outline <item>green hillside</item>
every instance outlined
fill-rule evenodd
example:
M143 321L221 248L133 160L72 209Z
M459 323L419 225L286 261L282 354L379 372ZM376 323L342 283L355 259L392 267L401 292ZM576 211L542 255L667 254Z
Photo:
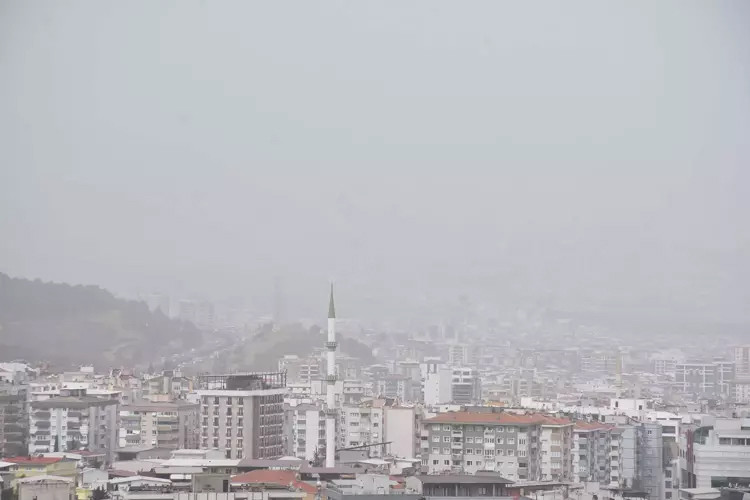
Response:
M78 363L94 363L102 367L149 363L164 354L174 352L200 342L200 332L191 324L170 319L160 312L151 312L144 303L117 299L109 292L98 287L52 283L12 278L0 272L0 360L23 358L29 361L48 361L56 365L68 365Z
M224 370L275 370L278 365L278 360L286 354L295 354L301 356L306 356L312 353L313 349L322 347L325 341L325 332L316 326L307 329L298 324L288 324L277 330L273 330L271 325L267 325L251 338L228 355L224 356L215 362L210 368L214 370L222 366ZM373 364L375 360L372 354L372 349L357 340L339 336L339 352L358 358L365 365Z

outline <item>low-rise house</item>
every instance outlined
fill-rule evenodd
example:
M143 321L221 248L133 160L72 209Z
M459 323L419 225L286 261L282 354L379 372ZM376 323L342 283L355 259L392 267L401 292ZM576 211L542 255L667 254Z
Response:
M21 478L16 481L18 500L73 500L75 488L75 480L67 477L44 475L39 475L32 477Z
M16 478L26 478L38 476L52 476L70 478L75 479L77 472L76 461L61 457L35 457L27 456L25 457L11 457L3 460L16 464L15 473Z

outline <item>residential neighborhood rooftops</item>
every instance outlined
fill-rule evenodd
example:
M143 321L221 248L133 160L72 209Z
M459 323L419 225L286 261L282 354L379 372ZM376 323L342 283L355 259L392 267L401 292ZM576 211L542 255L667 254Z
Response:
M299 480L295 472L290 470L280 470L260 469L233 476L231 479L231 484L236 485L257 484L278 486L284 488L292 487L298 490L304 491L311 494L317 491L316 487L312 485Z
M465 424L511 425L525 425L544 424L546 417L538 414L516 414L504 412L497 413L487 412L446 412L425 420L426 423Z
M444 475L421 475L417 478L424 484L452 484L456 483L461 484L512 484L513 481L500 476L496 474L478 474L474 475L468 474L448 474Z
M19 465L29 464L30 465L47 465L57 463L65 459L62 457L50 457L28 456L21 457L8 457L4 459L6 462L10 462Z

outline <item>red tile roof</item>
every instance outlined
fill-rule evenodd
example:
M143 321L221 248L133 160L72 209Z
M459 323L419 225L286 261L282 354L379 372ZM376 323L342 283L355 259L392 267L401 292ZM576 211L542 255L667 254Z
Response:
M307 493L316 493L316 487L298 479L296 472L289 470L280 470L258 469L231 477L231 484L264 484L277 485L286 488L291 485L298 490L301 490Z
M463 411L461 412L448 412L439 414L432 418L425 420L426 423L467 424L527 425L544 423L545 419L544 415L532 414L516 414L504 412L499 413L481 412L471 412Z
M576 430L590 431L597 430L610 430L614 428L614 426L598 422L589 422L577 421L575 427Z
M557 425L561 426L566 425L573 425L574 422L568 419L564 418L560 418L548 416L544 416L544 421L543 425Z
M22 457L16 457L4 458L3 461L19 464L48 465L59 462L64 459L61 457L49 457L26 456Z

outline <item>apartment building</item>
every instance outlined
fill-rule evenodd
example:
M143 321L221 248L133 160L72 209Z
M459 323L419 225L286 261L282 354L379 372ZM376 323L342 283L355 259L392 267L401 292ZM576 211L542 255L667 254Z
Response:
M421 408L396 406L384 406L384 432L383 441L391 442L387 449L391 456L402 458L413 458L418 455L420 447L420 437L422 414Z
M321 362L320 358L315 356L301 357L297 355L286 355L278 360L278 371L286 371L288 381L296 383L309 383L313 380L320 379L322 373L321 368Z
M750 418L718 418L706 417L700 426L684 427L680 438L679 459L681 476L680 488L713 488L726 487L731 484L750 485Z
M121 427L120 434L120 446L146 445L160 448L183 449L194 449L199 447L199 428L198 421L200 405L183 401L167 402L138 401L130 405L122 406L120 410Z
M733 357L736 371L736 378L738 382L750 382L750 345L743 345L734 347Z
M609 485L621 488L632 488L636 476L636 448L637 438L636 428L632 425L619 425L611 430L610 439L610 470Z
M105 399L87 395L85 390L70 391L62 389L59 396L40 401L30 402L30 436L28 450L30 455L58 451L71 451L81 449L103 453L107 463L111 463L119 443L119 402L115 399Z
M452 397L452 402L458 404L469 404L478 401L481 397L481 384L478 372L472 368L453 368L452 373L452 383L451 387Z
M412 401L412 380L408 376L393 374L388 374L373 381L373 393L379 397L384 398L393 398L402 401Z
M27 442L29 423L27 412L27 398L25 390L21 391L8 391L4 393L0 393L0 457L17 456L25 454L27 450Z
M481 383L479 375L475 369L463 367L455 368L443 366L437 363L429 363L424 368L424 402L428 405L435 405L443 403L469 404L481 400Z
M324 409L321 404L299 404L298 406L285 406L285 418L288 427L285 435L288 441L287 448L290 454L306 461L313 461L316 455L321 457L325 455L326 436L325 417Z
M638 488L646 493L649 500L660 500L664 498L664 484L663 471L665 464L663 458L664 449L662 435L662 425L657 422L642 422L636 425L636 479Z
M344 448L381 443L384 441L384 413L385 399L375 399L367 401L355 406L349 405L342 406L339 418L339 434L338 443L340 448ZM370 457L383 457L383 447L374 446L368 449Z
M430 473L457 472L475 473L480 470L493 470L510 480L539 480L541 475L540 459L541 437L541 427L547 419L540 415L519 415L502 412L470 412L464 411L443 413L423 421L421 437L422 464L427 467Z
M189 378L182 376L179 371L171 370L165 370L162 374L151 378L143 382L141 389L143 399L154 401L169 401L184 398L186 394L193 389L192 382Z
M582 482L598 482L607 485L610 481L610 457L613 426L596 422L576 422L573 431L572 464L576 480Z
M547 417L541 426L540 453L541 480L566 481L574 481L572 459L573 434L574 423L568 419Z
M219 450L228 458L234 459L249 458L262 458L273 459L281 457L284 452L284 440L283 427L284 419L283 398L286 391L286 376L284 372L270 372L223 375L209 375L200 377L197 393L201 404L200 448Z
M734 391L735 367L734 363L729 361L715 361L711 362L692 362L676 363L675 368L675 377L674 388L678 393L689 394L701 397L713 397L731 399L735 396Z

